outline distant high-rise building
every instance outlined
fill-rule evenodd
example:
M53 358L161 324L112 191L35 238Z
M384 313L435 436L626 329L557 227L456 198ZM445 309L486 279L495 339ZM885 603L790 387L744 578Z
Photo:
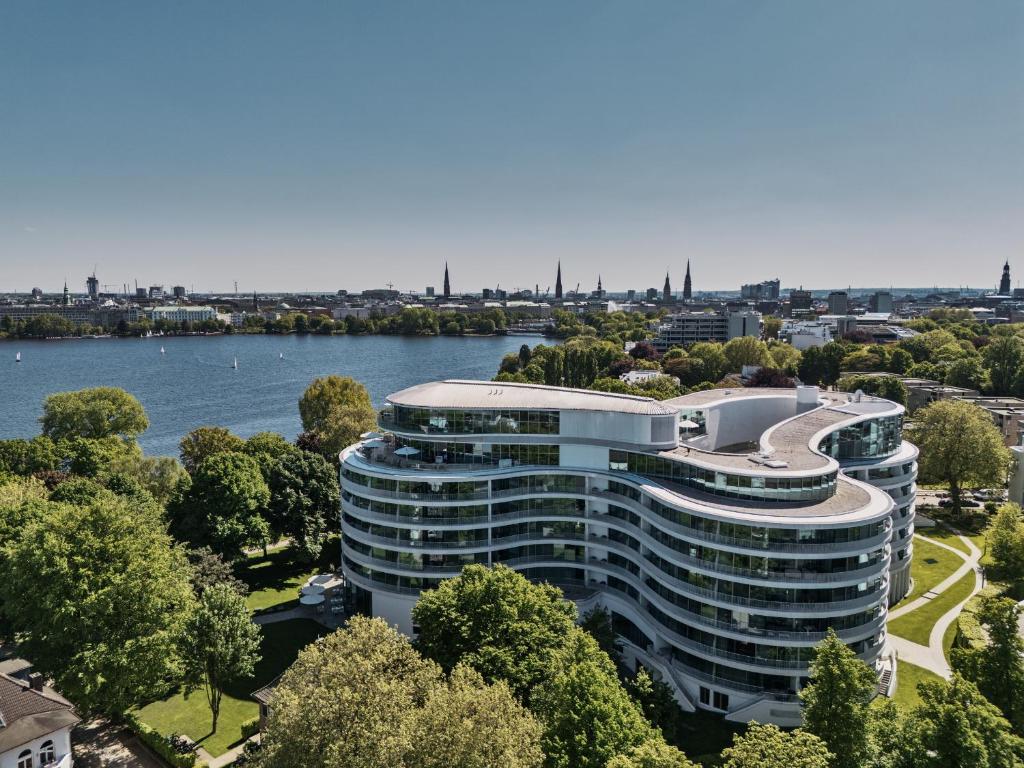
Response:
M878 291L870 299L869 304L872 312L881 313L893 313L894 306L892 294L888 291Z
M790 316L798 316L809 312L812 305L812 295L810 291L801 288L791 290L789 298L789 312Z
M42 288L34 287L31 292L32 299L37 301L41 299L43 295Z
M555 290L554 299L562 299L563 297L562 278L561 274L560 261L558 263L556 277Z
M173 295L175 299L182 299L186 297L187 293L185 287L179 285L177 286L173 286L172 291Z
M849 308L849 300L847 292L843 291L831 291L828 297L828 311L830 315L844 315L848 314Z
M651 287L646 290L646 299L649 301L653 301L657 299L658 293L656 288Z
M683 295L684 301L689 301L692 297L692 288L690 268L690 261L688 258L687 263L686 272L684 280Z
M632 303L636 297L636 289L629 289L627 292L627 300Z
M147 296L147 292L146 288L136 286L135 292L136 298L141 299L145 299Z
M451 294L448 266L446 261L445 266L443 286L443 297L446 299L450 298Z
M433 286L427 286L425 290L426 296L429 297L434 297L435 293L435 290Z
M164 297L164 287L161 285L151 285L148 290L149 298L154 299L159 299Z
M94 272L93 275L89 276L86 281L87 287L87 292L90 298L95 300L99 294L99 282Z
M763 301L769 301L778 300L780 293L780 279L776 279L755 284L745 284L741 286L741 298L746 300Z
M672 293L669 274L667 271L663 288L663 295L662 297L664 302L668 302L672 300Z
M1011 290L1010 271L1008 260L1004 265L999 287L999 295L1010 295Z

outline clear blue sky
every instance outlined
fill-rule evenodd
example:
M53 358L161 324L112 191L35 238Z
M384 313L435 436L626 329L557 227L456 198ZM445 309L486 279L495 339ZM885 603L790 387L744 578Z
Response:
M5 0L0 6L0 290L80 285L96 263L101 283L180 283L200 289L311 289L439 286L447 258L456 290L553 284L555 261L561 257L566 286L592 287L600 271L607 289L660 286L667 266L678 289L686 259L692 259L695 288L736 288L740 282L780 277L787 286L994 285L1005 258L1024 280L1024 4L1020 0L706 1L349 2L331 1L102 2Z

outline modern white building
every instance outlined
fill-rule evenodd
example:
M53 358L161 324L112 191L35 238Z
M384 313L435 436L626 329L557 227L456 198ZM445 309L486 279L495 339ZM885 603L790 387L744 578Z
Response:
M359 608L415 634L410 614L419 594L472 563L508 565L532 579L558 584L583 610L601 604L611 612L629 662L643 665L673 688L681 708L716 710L735 720L800 724L798 692L806 681L812 650L830 627L866 662L880 669L890 661L885 651L887 606L908 592L917 449L902 440L903 407L885 400L803 387L796 389L715 389L661 402L645 398L534 385L465 381L425 383L391 395L379 421L384 435L351 446L341 453L343 568Z
M821 322L798 320L794 321L790 320L783 323L780 329L780 338L790 344L798 350L803 351L809 348L823 346L833 340L833 332L834 326Z
M70 733L79 720L70 703L43 685L41 675L33 675L27 682L5 674L0 674L0 768L70 768L73 764Z
M175 322L199 322L217 319L217 312L213 307L205 306L186 306L173 305L153 307L149 312L151 318L154 322L160 320Z

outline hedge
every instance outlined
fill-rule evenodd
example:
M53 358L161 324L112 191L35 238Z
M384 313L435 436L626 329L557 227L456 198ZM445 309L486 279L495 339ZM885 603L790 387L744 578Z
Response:
M147 747L174 768L196 768L205 764L198 761L196 754L191 752L183 754L176 752L167 738L147 724L142 722L133 714L127 714L126 719L127 724Z
M242 723L240 729L242 739L248 739L256 734L260 732L260 721L258 717L249 720Z

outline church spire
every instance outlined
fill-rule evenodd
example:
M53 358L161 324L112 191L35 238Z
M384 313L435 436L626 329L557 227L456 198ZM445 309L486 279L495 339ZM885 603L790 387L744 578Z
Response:
M554 299L561 299L563 296L562 281L560 263L560 259L558 263L557 269Z
M669 275L669 273L667 270L663 290L663 302L670 302L672 299L672 293Z
M999 295L1009 295L1011 291L1010 268L1008 261L1006 261L1003 268L999 290Z
M450 285L448 265L445 261L444 279L443 284L443 297L446 299L450 298L451 291L450 290Z
M692 296L692 289L690 269L690 261L688 258L683 290L683 297L684 301L689 301Z

